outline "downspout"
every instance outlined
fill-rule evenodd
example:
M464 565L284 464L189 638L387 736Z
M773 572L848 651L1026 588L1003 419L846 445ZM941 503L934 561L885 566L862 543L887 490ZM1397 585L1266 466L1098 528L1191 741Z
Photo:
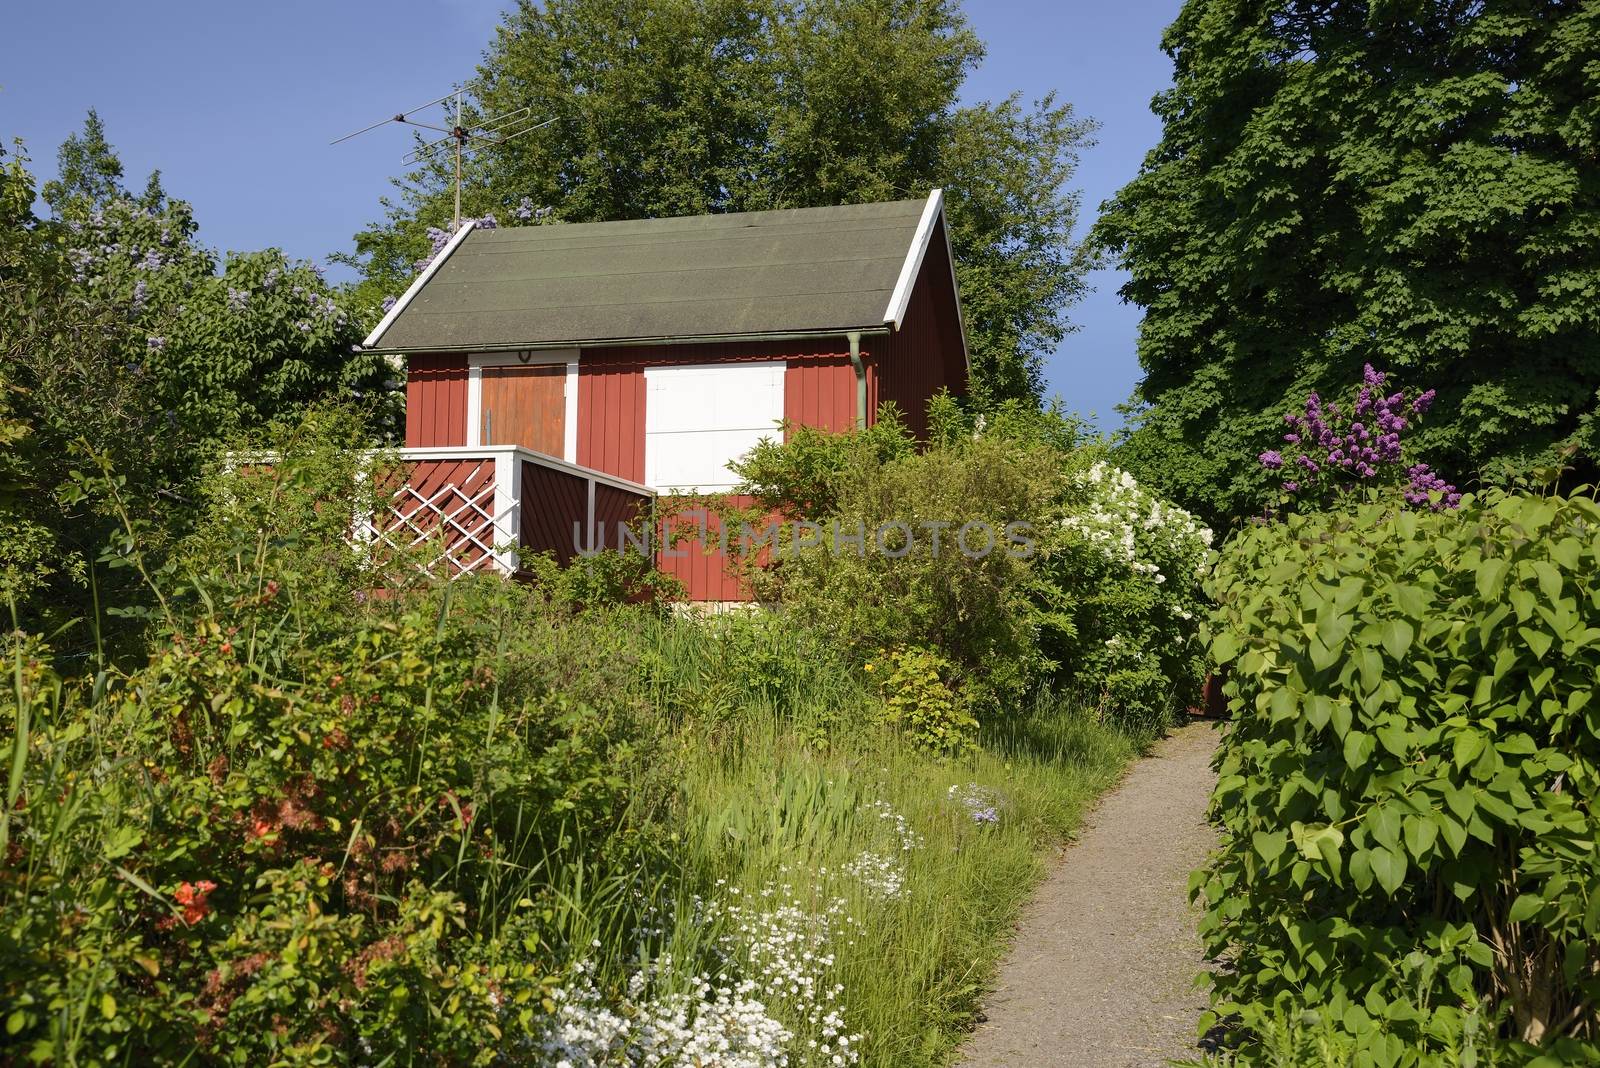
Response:
M847 335L850 348L850 358L856 381L855 412L855 425L858 430L866 428L867 410L867 383L864 365L861 354L861 331L849 331Z

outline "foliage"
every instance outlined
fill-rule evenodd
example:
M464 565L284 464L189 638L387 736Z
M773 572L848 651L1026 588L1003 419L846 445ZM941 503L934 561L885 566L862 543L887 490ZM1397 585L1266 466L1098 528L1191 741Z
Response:
M360 421L336 411L260 440L274 461L217 470L203 486L204 515L160 567L145 564L136 527L121 545L133 571L159 588L147 663L126 673L104 659L74 678L37 638L11 637L0 758L0 976L7 1050L48 1064L543 1063L567 1054L609 1063L663 1064L738 1051L745 1064L936 1063L971 1023L978 986L1040 865L1040 848L1067 830L1130 754L1130 744L1079 710L1048 704L1020 713L955 760L931 760L882 726L881 702L827 639L766 611L695 621L644 607L560 599L548 586L475 579L374 589L390 573L344 541L350 486L384 484L349 442ZM943 667L922 653L904 662Z
M957 676L950 680L967 694L980 714L1005 712L1042 680L1050 667L1038 649L1038 624L1029 595L1030 568L1023 542L1008 540L1008 525L1044 513L1065 477L1047 456L1026 446L994 439L969 440L960 449L933 449L878 461L879 449L869 435L842 435L834 446L842 462L819 498L836 502L830 512L806 516L800 525L785 526L770 564L753 575L757 595L779 601L799 626L832 636L856 663L912 639L948 660ZM784 472L799 468L809 476L819 436L798 437L796 446L773 445L755 454L748 466L734 465L743 478L759 473L776 480L740 487L760 501L778 505L784 484L810 488L804 479L785 480ZM796 503L781 508L792 516Z
M683 600L684 591L681 583L657 569L653 558L643 554L618 550L601 550L576 558L563 568L549 553L522 557L520 562L531 583L557 604L580 608L630 603L647 604L664 611L672 602Z
M0 504L7 581L26 625L50 629L95 618L95 600L130 608L140 586L99 568L97 560L108 539L130 519L140 529L143 553L153 560L168 552L197 515L196 482L230 436L278 419L295 419L310 404L329 395L363 396L377 431L394 415L394 397L379 405L374 394L393 374L386 363L349 354L360 335L355 313L341 305L311 265L290 263L277 250L230 255L225 263L194 240L195 223L187 204L167 198L156 175L138 196L120 186L122 169L92 112L84 132L62 146L60 178L45 187L54 218L33 216L34 182L20 153L0 169L0 389L8 428L28 456L7 473L6 501ZM91 642L83 626L63 652L80 655Z
M463 212L497 217L501 224L581 222L856 203L924 196L931 186L944 186L973 362L973 390L980 405L1041 392L1041 362L1065 334L1064 310L1083 293L1086 260L1071 240L1079 199L1065 187L1093 127L1049 96L1028 107L1016 95L998 102L958 104L961 85L984 51L953 0L766 0L753 4L718 0L562 0L509 11L479 70L468 115L505 115L525 108L549 124L479 153L468 163ZM385 221L356 236L356 253L366 273L361 298L369 304L400 291L428 246L426 230L451 224L454 164L442 161L405 175Z
M1158 730L1197 696L1206 661L1195 638L1203 600L1198 583L1208 565L1210 534L1193 517L1138 486L1131 477L1102 461L1103 446L1082 444L1082 424L1054 410L1004 403L980 418L965 413L947 396L930 406L931 448L916 454L891 411L868 430L839 435L797 427L785 443L764 442L734 466L755 504L746 521L758 526L771 513L802 523L785 528L772 555L752 557L754 587L808 629L843 635L843 646L859 662L912 641L946 660L955 672L946 679L981 717L1008 713L1031 688L1048 682L1098 705L1103 715L1138 733ZM994 531L995 544L984 554L985 530Z
M954 674L952 665L936 652L912 646L898 648L884 653L881 685L885 696L885 718L890 725L904 732L919 747L938 755L959 756L975 747L978 722L967 708L965 696L946 680ZM876 669L876 664L870 661L865 667L869 672Z
M1592 694L1600 663L1600 606L1593 594L1600 565L1600 508L1591 498L1544 498L1491 493L1463 499L1459 512L1415 512L1378 498L1345 512L1289 517L1281 524L1248 527L1227 548L1210 585L1218 604L1210 632L1211 654L1231 667L1226 691L1236 718L1221 751L1213 811L1227 833L1222 852L1192 885L1207 910L1202 929L1212 949L1233 962L1215 975L1215 1012L1238 1019L1249 1049L1263 1040L1272 1017L1310 1009L1381 1064L1435 1064L1482 1004L1488 1021L1504 1018L1519 1061L1538 1052L1552 1065L1596 1057L1595 995L1600 989L1600 858L1594 833L1600 750Z
M1097 694L1101 712L1133 731L1155 733L1188 707L1196 706L1208 662L1196 634L1207 603L1200 584L1210 569L1212 533L1187 512L1143 488L1127 473L1099 458L1072 477L1080 497L1051 532L1039 567L1053 610L1043 636L1045 651L1064 668L1058 683L1084 695Z
M1410 380L1437 383L1443 411L1417 439L1418 452L1443 470L1491 478L1548 464L1568 444L1583 450L1578 482L1593 476L1600 381L1600 171L1592 165L1600 138L1600 24L1591 5L1557 0L1385 3L1362 0L1188 0L1162 42L1175 63L1174 86L1155 99L1164 134L1139 173L1106 207L1095 235L1133 275L1121 293L1145 310L1137 349L1146 375L1135 395L1135 429L1118 463L1223 528L1259 510L1267 480L1252 458L1288 407L1312 391L1331 396L1371 361Z

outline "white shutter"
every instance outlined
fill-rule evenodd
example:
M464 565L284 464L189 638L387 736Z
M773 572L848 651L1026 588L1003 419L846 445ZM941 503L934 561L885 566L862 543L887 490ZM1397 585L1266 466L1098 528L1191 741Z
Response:
M784 407L784 362L646 367L646 412L645 483L657 489L716 493L732 489L737 480L727 466L764 438L777 438Z

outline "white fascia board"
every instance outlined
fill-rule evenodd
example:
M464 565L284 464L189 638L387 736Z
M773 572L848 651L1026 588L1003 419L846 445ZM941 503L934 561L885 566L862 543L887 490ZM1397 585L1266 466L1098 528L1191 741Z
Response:
M399 300L385 315L363 342L363 348L372 348L376 346L385 332L418 294L422 288L444 264L475 226L474 220L464 220L462 226L449 240L440 252L413 281Z
M883 321L897 329L902 325L904 317L920 267L925 257L936 223L942 214L943 196L941 188L934 188L930 193L921 216L905 261L885 311Z

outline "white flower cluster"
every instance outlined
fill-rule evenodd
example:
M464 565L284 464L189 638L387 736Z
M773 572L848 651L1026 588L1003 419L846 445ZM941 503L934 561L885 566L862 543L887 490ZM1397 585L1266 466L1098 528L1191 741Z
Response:
M817 911L806 909L788 885L770 886L748 902L738 888L727 888L730 901L697 902L698 922L725 924L720 951L725 959L739 963L744 978L735 983L718 983L701 974L687 980L687 989L670 990L674 964L664 955L635 971L620 1002L608 1002L580 963L570 984L551 995L558 1007L538 1043L543 1060L560 1068L664 1068L669 1065L699 1065L726 1068L784 1068L791 1064L846 1066L858 1063L860 1035L846 1032L840 1002L843 986L828 979L836 960L829 947L841 926L853 923L839 898Z
M694 977L689 990L650 995L651 980L670 974L671 960L665 957L631 977L626 1002L613 1009L579 965L574 983L553 993L557 1008L540 1044L543 1060L560 1068L658 1068L669 1065L717 1065L729 1068L781 1068L789 1063L786 1051L794 1035L768 1014L757 984L747 979L733 986L715 986L703 977Z
M842 927L854 925L843 899L835 898L818 910L808 909L794 894L791 885L765 887L757 899L746 903L736 887L728 891L733 900L712 906L711 912L720 911L730 923L730 953L743 957L746 974L753 978L768 1004L783 1006L786 1016L803 1032L804 1050L801 1063L841 1066L857 1063L860 1035L845 1032L840 998L844 991L842 984L828 981L836 959L830 947Z
M1158 584L1167 580L1162 566L1178 565L1203 575L1214 534L1190 513L1142 488L1130 474L1101 460L1079 476L1079 483L1088 490L1088 504L1082 513L1062 519L1063 528L1082 537L1113 562L1125 564L1135 572L1151 575Z
M879 800L870 803L867 807L882 819L890 824L901 852L909 852L918 848L923 844L923 837L909 826L909 822L886 801Z
M895 900L902 894L905 882L905 865L900 855L864 850L844 867L844 873L857 881L870 896L884 900Z

